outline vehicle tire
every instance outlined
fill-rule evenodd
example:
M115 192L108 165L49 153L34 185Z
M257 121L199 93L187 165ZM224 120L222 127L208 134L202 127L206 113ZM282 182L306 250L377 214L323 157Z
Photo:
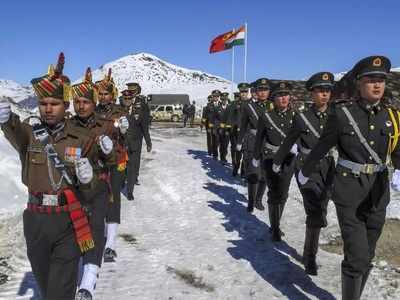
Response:
M177 115L173 115L171 119L172 122L178 122L179 121L179 117Z

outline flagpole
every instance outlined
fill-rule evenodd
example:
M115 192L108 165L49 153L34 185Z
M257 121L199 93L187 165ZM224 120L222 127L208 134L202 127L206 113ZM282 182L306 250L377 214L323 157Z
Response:
M247 82L247 42L248 30L248 26L246 21L245 24L245 45L244 62L244 82Z
M233 45L232 50L232 71L231 69L232 74L230 75L232 75L231 82L231 92L233 98L234 84L234 72L235 60L234 62L235 58L235 50L234 52L235 47Z

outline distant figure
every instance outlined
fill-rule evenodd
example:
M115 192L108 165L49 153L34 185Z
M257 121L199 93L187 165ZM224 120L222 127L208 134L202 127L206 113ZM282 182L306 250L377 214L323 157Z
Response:
M186 127L187 122L188 118L188 114L189 104L184 104L182 111L183 115L183 127Z
M189 121L190 127L193 127L194 121L196 110L195 104L196 104L194 100L190 106L188 106L187 111L187 117Z

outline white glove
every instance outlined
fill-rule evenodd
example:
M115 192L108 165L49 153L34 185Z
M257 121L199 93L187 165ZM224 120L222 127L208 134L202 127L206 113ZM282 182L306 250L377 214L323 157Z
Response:
M119 120L119 128L121 133L124 134L126 133L129 127L129 122L127 118L125 117L121 117Z
M111 153L113 149L113 142L109 137L105 135L101 135L100 137L99 135L99 145L103 153L107 155Z
M272 171L275 173L279 173L281 170L281 166L279 165L273 164L272 167Z
M291 153L295 155L299 154L298 153L298 149L297 144L294 144L291 149L290 152Z
M0 124L4 124L5 123L9 120L11 112L11 110L10 103L7 101L0 101Z
M396 169L393 174L391 184L392 189L395 191L399 192L400 190L400 170L398 170Z
M305 177L302 172L301 169L298 174L298 180L301 185L305 185L308 182L309 178L310 177Z
M88 159L89 158L80 158L75 164L75 166L76 174L79 180L82 184L87 184L92 180L93 176L93 169Z
M258 168L260 164L260 160L257 160L253 158L252 161L252 165L256 168Z
M236 146L236 150L240 152L242 149L242 144L237 144Z

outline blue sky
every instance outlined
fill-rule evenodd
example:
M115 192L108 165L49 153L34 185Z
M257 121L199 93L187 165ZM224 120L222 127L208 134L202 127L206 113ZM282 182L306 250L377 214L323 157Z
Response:
M191 1L102 1L83 0L57 1L15 1L3 1L0 13L0 78L12 79L25 84L32 78L45 73L48 64L54 62L60 49L66 53L66 64L65 73L73 79L81 76L87 66L96 67L125 55L138 52L148 52L172 63L185 67L197 69L231 79L231 52L227 51L211 55L207 52L210 42L215 36L248 22L248 81L263 77L279 79L303 79L316 72L324 70L338 72L349 69L357 60L367 55L378 54L387 55L392 61L393 66L400 66L400 1L343 0L333 1L241 1L213 0ZM236 82L243 80L243 47L237 47L236 52Z

